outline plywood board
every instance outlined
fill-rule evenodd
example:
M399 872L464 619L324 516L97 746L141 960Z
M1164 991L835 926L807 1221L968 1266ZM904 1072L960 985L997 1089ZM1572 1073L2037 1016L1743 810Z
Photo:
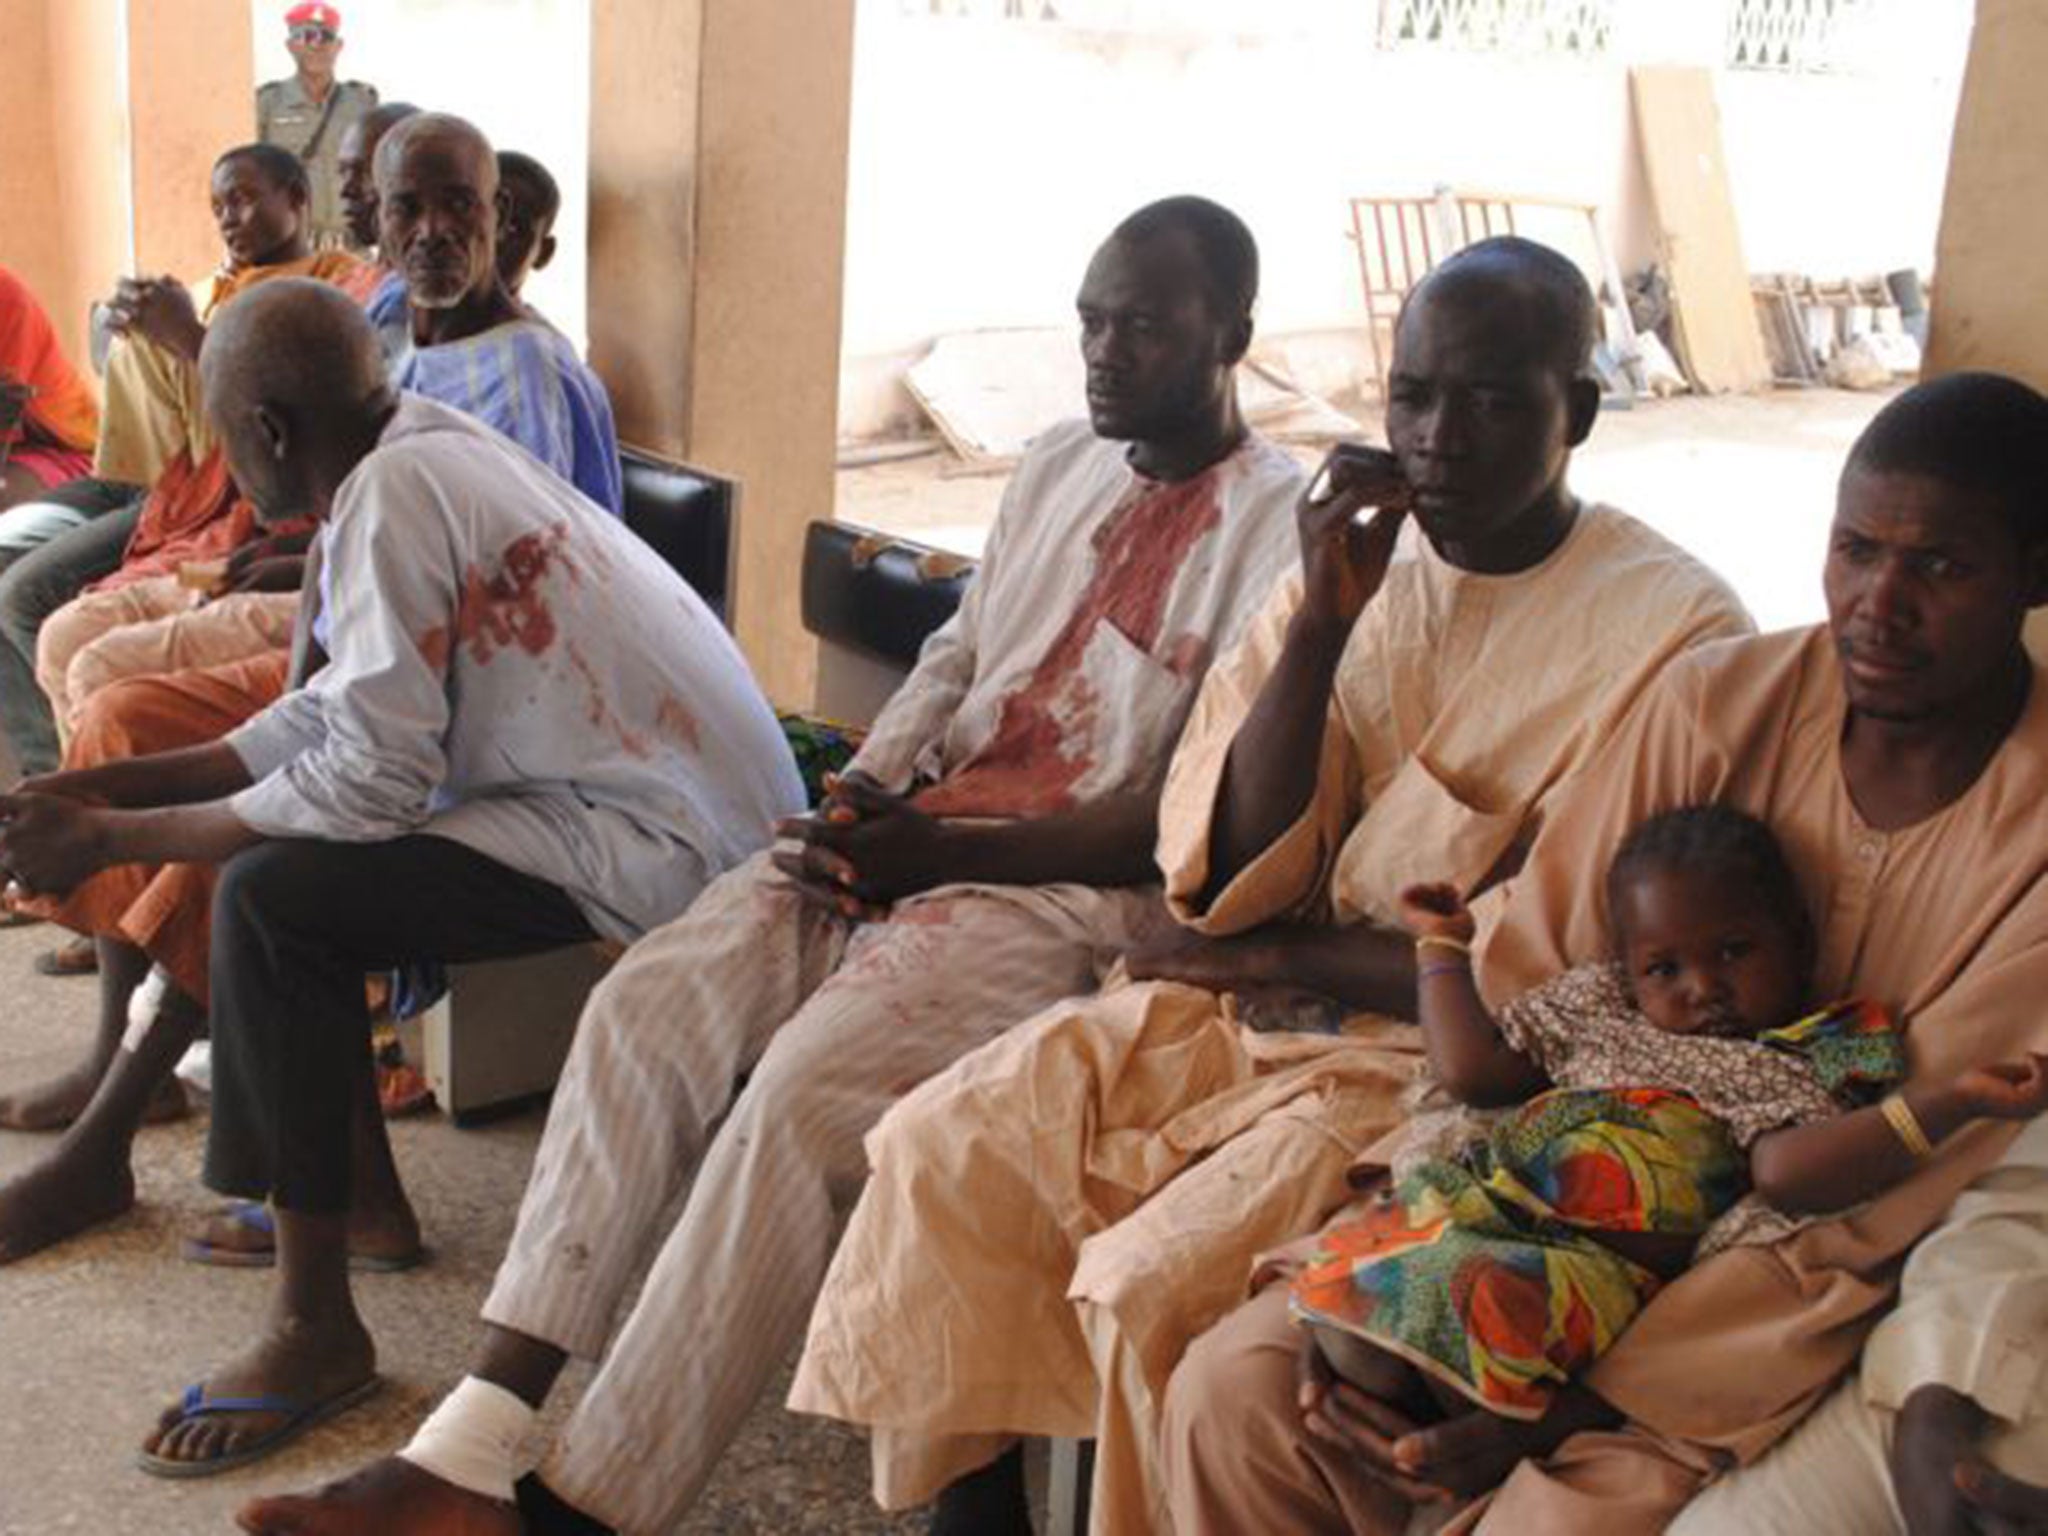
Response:
M1682 363L1697 387L1712 392L1761 390L1771 386L1771 366L1755 310L1732 201L1711 74L1703 68L1657 67L1631 70L1631 85L1638 144L1653 206L1660 258L1670 277L1676 333Z

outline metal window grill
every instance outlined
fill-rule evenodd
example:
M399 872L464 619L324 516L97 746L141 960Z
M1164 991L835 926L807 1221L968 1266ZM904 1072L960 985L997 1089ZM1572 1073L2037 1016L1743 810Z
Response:
M903 15L962 17L1017 21L1057 21L1061 19L1057 0L899 0L899 10Z
M1382 48L1435 47L1467 51L1565 54L1591 57L1606 54L1614 28L1615 0L1380 0L1379 44Z
M1733 69L1802 73L1858 72L1872 62L1874 50L1880 47L1883 23L1903 19L1903 14L1891 0L1733 0L1728 15L1725 62Z

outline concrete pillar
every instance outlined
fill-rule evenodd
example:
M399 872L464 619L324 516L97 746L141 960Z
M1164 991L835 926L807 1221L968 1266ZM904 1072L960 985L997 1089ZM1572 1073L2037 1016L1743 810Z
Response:
M254 62L250 7L211 0L149 0L128 5L128 58L135 259L141 271L169 274L189 282L214 271L223 251L209 208L210 172L220 152L255 139Z
M10 66L0 100L0 258L28 284L48 311L74 363L85 366L86 308L127 260L127 109L121 0L78 0L58 7L41 0L0 0L0 50Z
M8 147L0 157L0 208L8 211L0 226L0 260L37 294L56 319L67 340L73 337L58 296L68 277L68 243L59 208L50 64L48 7L39 0L0 0L0 37L6 37L9 58L27 63L10 69L6 89L0 91L0 142Z
M1980 0L1953 140L1930 308L1930 335L1925 371L1929 376L1962 369L1992 369L2022 378L2048 391L2048 312L2039 301L2048 284L2048 199L2042 196L2044 167L2048 167L2048 115L2040 110L2040 83L2048 69L2048 10L2036 0Z
M853 0L593 0L589 324L591 360L610 388L624 440L734 478L741 483L734 614L738 637L772 699L784 706L808 704L814 687L817 650L800 625L797 577L804 528L810 519L832 515L853 20Z
M2041 197L2043 168L2048 166L2048 118L2039 109L2039 83L2048 67L2048 12L2035 0L1980 0L1953 140L1930 308L1930 336L1923 372L1927 377L1970 368L2003 372L2048 391L2048 316L2038 300L2048 281L2048 200ZM2028 626L2028 639L2036 659L2048 666L2048 608L2034 610Z
M0 186L0 259L16 269L42 299L75 361L85 362L86 307L129 271L169 272L189 280L213 271L222 254L207 200L207 175L218 152L254 136L249 10L208 0L153 0L145 6L122 0L0 0L0 34L14 68L0 100Z

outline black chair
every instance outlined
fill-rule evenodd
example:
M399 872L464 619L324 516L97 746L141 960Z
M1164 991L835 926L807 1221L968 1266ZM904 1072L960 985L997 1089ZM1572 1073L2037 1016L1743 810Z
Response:
M634 449L621 451L625 523L669 563L729 627L731 621L732 529L737 490L734 482L685 465L661 460Z
M906 669L913 664L925 639L953 615L973 574L974 564L925 546L850 524L815 521L807 529L802 570L801 611L804 628L821 639L849 648L879 663Z

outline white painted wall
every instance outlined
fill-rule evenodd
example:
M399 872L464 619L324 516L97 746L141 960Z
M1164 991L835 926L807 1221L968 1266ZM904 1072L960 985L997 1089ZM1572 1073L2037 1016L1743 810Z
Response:
M589 0L337 0L343 16L340 76L372 83L385 101L407 100L425 109L453 112L474 122L497 147L530 153L550 169L564 193L557 256L547 269L531 277L524 296L582 349L585 344L586 244L589 75ZM290 75L294 67L284 45L286 0L252 0L258 82Z
M1156 196L1200 191L1238 210L1260 238L1264 271L1261 332L1321 337L1287 349L1317 389L1357 387L1370 378L1347 200L1353 194L1426 192L1440 182L1600 203L1617 257L1631 270L1649 260L1651 235L1630 120L1626 69L1634 62L1720 62L1726 0L1620 0L1613 48L1599 60L1380 49L1377 6L1364 0L1209 0L1166 25L1114 29L925 14L901 0L859 0L849 211L841 430L846 437L877 435L912 418L899 373L939 333L976 327L1068 324L1073 290L1092 248L1125 212ZM1719 85L1728 162L1749 266L1836 275L1931 264L1968 15L1966 0L1913 0L1926 45L1900 50L1870 77L1721 73Z

